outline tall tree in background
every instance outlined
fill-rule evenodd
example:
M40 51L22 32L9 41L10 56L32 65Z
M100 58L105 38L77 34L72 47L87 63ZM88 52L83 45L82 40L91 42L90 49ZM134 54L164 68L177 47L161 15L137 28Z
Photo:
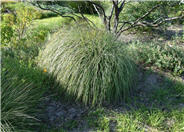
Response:
M73 19L75 22L77 17L80 18L84 19L89 25L95 27L95 24L84 15L84 8L88 9L88 13L96 13L102 19L104 26L107 31L112 33L118 38L121 34L123 32L128 30L139 26L144 27L157 27L167 23L171 21L178 20L184 20L184 4L181 3L183 2L177 1L154 1L140 2L136 2L124 0L113 0L109 1L88 1L78 2L56 1L40 1L32 2L32 4L44 10L49 10L58 14L63 17L67 17ZM76 6L72 6L72 4L74 5Z

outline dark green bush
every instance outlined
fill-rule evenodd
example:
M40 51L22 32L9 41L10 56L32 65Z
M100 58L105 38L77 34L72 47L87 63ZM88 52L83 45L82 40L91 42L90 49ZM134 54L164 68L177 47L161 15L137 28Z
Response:
M40 19L48 18L53 17L57 17L59 15L57 14L49 11L45 11L41 12L40 10L41 14L39 18Z
M102 31L98 31L86 28L80 30L75 28L70 31L61 32L57 33L52 36L52 40L48 42L46 48L40 53L38 61L39 66L43 68L47 69L48 73L55 76L62 86L63 88L60 87L60 89L66 92L65 95L70 95L69 98L73 97L76 99L81 100L86 104L99 105L105 102L117 102L121 100L126 100L129 95L132 91L132 87L135 83L136 74L136 70L135 65L131 59L127 55L127 51L123 48L123 44L116 41L112 35Z

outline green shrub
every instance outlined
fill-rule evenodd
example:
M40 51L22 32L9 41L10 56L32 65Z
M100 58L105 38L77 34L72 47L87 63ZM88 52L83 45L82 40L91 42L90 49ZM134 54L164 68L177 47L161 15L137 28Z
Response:
M63 25L70 23L70 20L61 18L62 17L55 17L53 18L38 20L33 21L32 25L28 27L24 36L21 40L17 40L15 34L14 36L14 31L12 26L2 24L1 26L3 27L2 29L1 40L3 48L2 49L4 55L5 53L5 56L10 56L17 59L21 61L21 63L28 63L29 66L31 62L33 64L35 57L37 57L40 49L43 45L45 41L47 41L49 34L57 31L60 30ZM6 26L8 27L7 30L6 31ZM12 29L13 30L9 30L8 28Z
M24 37L25 33L27 29L31 24L34 19L36 19L36 12L35 14L36 10L33 8L24 6L22 7L21 8L16 10L16 17L15 30L17 34L16 34L20 40L22 37Z
M58 15L58 14L48 11L43 11L41 12L40 10L41 14L39 18L41 19L53 17L57 17Z
M80 30L76 28L74 28L69 31L61 32L56 33L48 43L45 49L40 53L38 61L39 67L46 68L49 73L55 76L62 86L63 88L60 89L64 90L68 96L73 97L80 100L86 104L93 104L91 105L101 104L104 102L116 102L122 100L126 100L131 91L132 86L135 82L136 69L134 64L127 55L127 51L123 48L123 44L116 41L113 36L105 32L101 31L97 31L90 29L85 28Z
M16 46L21 44L19 43L24 43L24 38L26 34L26 32L28 28L31 24L33 20L37 18L38 13L37 10L30 6L24 5L23 3L19 4L11 3L7 3L9 4L5 4L5 9L11 10L11 12L7 14L1 14L3 15L2 28L2 44L5 45L11 44L11 46Z
M2 14L2 19L3 23L7 24L11 26L13 25L11 24L14 24L16 20L15 16L12 14Z
M130 44L131 48L130 49L133 55L138 62L147 65L155 66L160 69L166 71L170 71L174 74L180 74L184 72L184 52L181 47L180 47L173 45L172 47L168 45L163 45L152 43L144 43L136 42L138 43Z
M29 131L33 130L33 127L35 127L40 124L39 123L38 119L35 118L36 109L35 108L36 104L38 103L40 99L42 94L39 93L40 89L36 87L30 82L24 79L20 79L16 74L9 69L10 70L4 70L3 68L2 72L1 81L1 92L2 90L1 97L1 130L4 132L23 131L29 130Z
M4 24L2 24L1 27L1 44L5 46L6 45L10 42L11 42L14 32L12 27L8 25Z

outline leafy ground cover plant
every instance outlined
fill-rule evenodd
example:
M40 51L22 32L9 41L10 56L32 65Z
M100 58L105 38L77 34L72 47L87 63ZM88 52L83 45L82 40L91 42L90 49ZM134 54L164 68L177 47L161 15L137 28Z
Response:
M44 50L40 54L38 58L38 62L39 66L46 69L51 74L55 76L62 86L64 91L69 95L69 98L73 97L78 100L82 100L83 103L92 105L101 104L104 102L117 102L121 100L125 100L132 91L132 87L135 83L136 73L136 67L132 60L127 56L126 50L124 50L123 45L115 40L115 38L111 35L102 31L99 31L86 28L82 28L80 31L78 28L74 28L67 32L68 31L56 33L52 38L54 38L48 42Z
M184 71L184 53L182 48L176 45L168 46L170 45L165 44L162 45L154 43L145 43L137 42L131 45L130 43L131 51L129 52L132 52L133 56L136 58L137 62L144 64L148 66L155 66L160 69L166 71L172 71L173 74L178 75L182 74Z

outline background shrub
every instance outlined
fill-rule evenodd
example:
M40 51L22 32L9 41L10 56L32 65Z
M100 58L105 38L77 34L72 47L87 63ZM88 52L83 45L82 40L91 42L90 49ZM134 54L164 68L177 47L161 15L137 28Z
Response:
M72 2L67 2L67 3L71 9L72 9L76 12L78 13L81 12L87 14L91 14L96 13L96 12L92 4L87 3L89 2L82 1L78 2L70 1ZM80 6L80 12L79 10L78 6L79 8Z
M16 47L21 44L24 43L25 39L24 37L26 36L26 32L28 28L31 24L34 19L36 19L38 12L37 14L37 10L30 6L27 6L22 3L6 3L8 4L4 4L5 8L4 10L8 10L10 12L3 14L2 13L3 19L1 20L3 20L1 25L2 31L2 37L1 39L2 45L6 46L9 45L12 47Z
M135 65L126 54L126 50L124 49L122 43L117 42L112 35L109 34L102 31L98 31L86 28L81 30L74 28L69 31L61 32L57 33L52 36L52 40L48 42L46 48L40 53L38 61L39 66L46 69L51 74L55 76L62 86L67 95L70 95L69 98L74 97L80 100L86 104L90 104L94 105L96 104L100 104L105 101L108 102L116 102L127 98L131 91L132 86L135 82L135 78L136 70Z
M40 19L48 18L53 17L57 17L58 15L58 14L48 11L41 11L40 10L41 14L39 18Z

